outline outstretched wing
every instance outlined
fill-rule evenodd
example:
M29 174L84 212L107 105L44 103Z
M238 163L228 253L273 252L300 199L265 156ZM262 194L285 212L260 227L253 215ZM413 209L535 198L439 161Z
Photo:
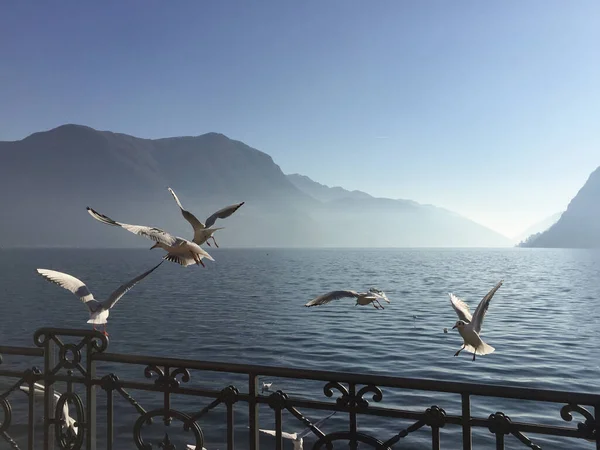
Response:
M56 271L45 269L36 269L39 274L47 280L68 290L78 297L88 308L89 311L93 312L97 310L100 303L96 301L86 285L80 280L68 274Z
M308 307L322 305L338 299L349 297L357 298L360 296L357 292L349 290L340 290L336 291L333 291L323 295L317 297L305 304L304 306Z
M493 287L483 298L477 307L474 313L472 322L474 330L479 334L481 330L483 320L487 312L490 302L492 298L496 292L503 284L503 279Z
M387 303L391 303L386 294L382 291L376 288L370 288L369 291L369 296L373 296L378 299L382 299L386 301Z
M295 433L291 433L283 432L282 430L282 437L285 439L296 440L297 438L297 434ZM264 434L276 437L276 431L274 430L259 429L260 432Z
M215 223L217 219L222 219L226 218L230 216L238 210L245 202L240 203L236 204L225 207L214 213L206 219L205 225L208 229Z
M319 420L314 423L313 426L317 428L321 426L327 420L335 414L336 414L336 410L334 412ZM305 437L312 432L312 427L308 427L299 433L298 432L297 438L303 438Z
M156 242L169 246L173 246L178 240L176 237L158 228L138 225L133 225L117 222L110 218L97 212L88 206L87 209L88 213L95 219L108 225L121 227L133 233L150 239Z
M451 293L449 293L451 304L453 308L456 312L460 320L462 320L467 323L472 322L472 316L470 312L469 307L465 302Z
M195 233L198 230L202 230L202 229L210 227L210 225L206 225L199 221L193 214L188 211L184 209L182 205L174 191L169 187L168 188L169 192L171 193L177 204L179 206L183 216L191 225Z
M114 306L118 302L120 298L138 283L147 276L151 273L163 263L164 259L161 262L149 270L134 278L121 286L111 294L109 298L102 303L103 307L108 310Z
M47 280L62 287L63 288L68 290L80 298L81 301L85 303L95 299L85 284L80 280L68 274L56 271L45 269L36 269L39 274Z

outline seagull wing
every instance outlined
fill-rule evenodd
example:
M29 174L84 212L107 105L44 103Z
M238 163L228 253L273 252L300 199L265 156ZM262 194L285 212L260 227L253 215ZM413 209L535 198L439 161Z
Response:
M503 279L493 287L483 298L477 307L474 313L472 322L474 330L479 334L481 330L483 320L487 312L490 302L492 298L496 292L503 284Z
M378 299L382 299L386 301L387 303L391 303L386 294L382 291L378 289L372 288L369 291L369 296L373 296Z
M308 307L322 305L338 299L349 297L357 298L361 295L355 291L347 290L340 290L336 291L333 291L323 295L317 297L305 304L304 306Z
M164 262L164 258L161 262L149 270L136 277L120 286L119 288L112 293L108 299L102 302L102 306L107 310L111 308L118 302L120 298L138 283L147 276L160 266Z
M467 323L470 323L472 320L472 316L470 312L469 307L465 302L451 293L449 293L451 304L453 308L456 312L460 320L462 320Z
M314 423L313 426L317 428L321 426L326 421L335 414L336 414L336 410L334 412L323 418ZM299 433L298 432L297 438L303 438L305 437L312 432L312 427L308 427Z
M285 439L296 440L297 438L297 434L295 433L291 433L283 432L282 430L282 437ZM258 430L264 434L276 437L276 432L277 431L273 430L260 429Z
M80 280L68 274L56 271L45 269L36 269L37 271L43 278L68 290L77 296L91 311L95 310L98 304L85 284Z
M178 242L178 238L158 228L138 225L133 225L117 222L110 218L97 212L88 206L87 208L88 213L95 219L108 225L121 227L133 233L150 239L155 242L163 244L167 246L173 246Z
M215 223L217 219L222 219L226 218L230 216L238 210L246 202L242 202L236 204L225 207L214 213L206 219L205 227L210 228Z
M206 225L199 221L193 214L188 211L184 209L182 205L174 191L169 187L167 188L172 195L180 209L184 218L192 225L194 232L197 232L197 230L201 230L208 227L210 225Z

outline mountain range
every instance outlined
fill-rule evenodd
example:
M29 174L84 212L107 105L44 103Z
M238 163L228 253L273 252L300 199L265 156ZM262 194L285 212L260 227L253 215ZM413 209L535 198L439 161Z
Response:
M226 227L216 234L219 243L228 247L498 247L511 245L510 239L446 209L402 199L377 198L363 192L325 186L299 174L286 175L268 154L218 133L151 140L69 124L31 135L19 141L0 142L0 179L2 216L0 220L0 246L55 247L149 247L151 242L93 221L84 209L89 206L118 221L159 227L179 236L190 238L193 232L165 187L170 186L176 191L185 208L196 214L201 220L223 206L242 201L247 202L237 213L216 225Z
M585 184L571 201L556 223L546 230L530 236L527 240L519 245L523 247L568 248L600 248L600 166L590 176Z

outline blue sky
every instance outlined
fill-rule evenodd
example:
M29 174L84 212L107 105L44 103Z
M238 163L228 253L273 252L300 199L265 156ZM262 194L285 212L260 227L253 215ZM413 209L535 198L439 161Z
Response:
M310 0L302 2L196 1L165 2L151 0L87 2L2 2L0 10L0 140L12 140L65 123L77 123L143 137L196 135L215 130L269 153L286 173L299 172L321 182L393 198L406 198L447 207L509 236L564 208L600 162L600 2L543 0L491 2Z

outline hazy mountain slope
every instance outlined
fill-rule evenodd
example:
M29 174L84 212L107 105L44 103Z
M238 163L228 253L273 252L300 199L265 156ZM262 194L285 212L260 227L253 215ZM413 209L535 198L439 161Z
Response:
M324 201L326 206L317 218L323 225L329 245L335 246L342 242L356 246L373 247L395 246L400 247L466 247L507 246L511 243L507 238L487 228L457 214L444 209L429 205L423 205L411 200L399 200L375 197L360 191L349 191L339 187L332 188L314 181L308 177L296 174L292 174L287 177L298 187L314 197Z
M65 125L52 130L36 133L20 141L0 143L0 209L0 246L150 247L152 242L119 229L96 222L85 212L88 205L118 221L160 227L182 237L191 237L193 232L165 187L170 186L176 191L184 206L203 220L217 209L234 202L245 201L245 205L233 216L216 224L226 228L218 232L217 238L224 247L245 246L362 247L373 246L508 246L506 239L494 232L448 211L406 200L376 199L365 193L324 186L300 176L287 177L267 154L220 134L210 133L200 136L151 140L74 125Z
M562 212L558 212L534 224L529 227L524 231L512 239L515 244L517 244L523 241L533 235L539 233L546 231L560 219Z
M529 240L522 246L531 247L587 248L600 248L600 166L589 176L585 184L571 201L566 210L555 224L546 231Z
M350 191L338 186L334 187L330 187L317 182L306 176L294 173L296 174L288 174L287 177L297 188L318 200L325 202L347 198L363 199L364 198L373 198L372 196L364 192L356 190Z

